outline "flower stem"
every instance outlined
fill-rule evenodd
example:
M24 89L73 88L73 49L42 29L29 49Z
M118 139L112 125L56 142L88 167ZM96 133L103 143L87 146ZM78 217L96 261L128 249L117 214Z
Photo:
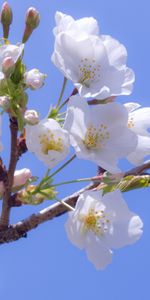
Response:
M63 83L60 95L57 103L56 108L58 108L62 99L65 89L67 83L67 79L68 78L64 77Z
M71 211L74 211L75 209L64 201L62 200L60 200L57 198L54 199L56 200L62 204Z
M58 107L58 111L60 111L63 106L68 103L69 100L71 96L75 95L79 92L78 91L75 87L74 89L69 97L59 106Z
M57 174L58 173L72 161L73 161L73 160L76 156L77 155L73 155L70 159L59 168L48 177L51 178Z
M92 178L80 178L82 179L77 179L69 181L66 181L55 184L52 185L52 187L56 187L57 186L69 184L81 182L85 182L92 181Z

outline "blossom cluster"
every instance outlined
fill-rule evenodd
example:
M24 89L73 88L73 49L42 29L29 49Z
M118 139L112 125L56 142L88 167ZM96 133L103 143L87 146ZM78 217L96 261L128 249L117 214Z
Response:
M33 110L27 110L26 105L22 108L19 99L20 111L14 111L10 95L2 94L0 98L0 105L3 110L17 115L21 112L26 132L26 143L28 150L32 152L50 169L54 167L68 156L71 145L77 158L91 161L105 170L112 174L117 174L120 170L117 164L121 158L125 158L134 165L141 164L150 152L150 134L148 130L150 126L150 107L141 108L139 103L127 103L123 104L117 101L116 97L120 95L127 95L131 94L135 77L133 70L127 66L127 52L125 47L118 41L110 36L101 34L97 21L92 17L75 20L70 16L57 11L55 17L56 25L53 31L55 39L53 52L51 60L64 76L74 84L74 94L68 99L67 108L64 119L60 119L59 110L63 107L59 102L55 109L55 114L51 113L41 121L37 112ZM130 211L120 191L116 190L104 195L100 190L92 190L81 194L74 209L69 214L69 218L65 226L67 234L72 243L81 249L85 249L89 260L94 264L97 269L102 269L110 263L112 259L113 250L133 243L141 237L143 224L139 216ZM6 45L0 46L0 83L2 87L14 73L17 62L23 58L24 44L18 45ZM35 90L43 86L46 75L35 69L28 71L24 69L22 76L22 84L25 89L29 88ZM26 179L18 181L15 173L13 186L25 184ZM29 170L27 179L31 177ZM1 151L3 146L0 144Z

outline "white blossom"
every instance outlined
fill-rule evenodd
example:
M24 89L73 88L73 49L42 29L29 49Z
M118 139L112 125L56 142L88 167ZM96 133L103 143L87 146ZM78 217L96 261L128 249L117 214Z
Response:
M122 196L121 192L119 190L113 191L115 192L108 193L103 196L101 191L88 191L79 196L76 206L74 211L69 212L69 218L65 226L68 237L72 243L76 246L81 249L85 249L88 258L94 265L96 269L104 269L107 265L111 263L112 259L112 249L120 248L133 243L137 241L140 237L142 233L142 228L143 224L140 218L128 209L128 207Z
M128 155L128 160L132 163L136 165L142 164L146 156L150 155L150 131L149 133L150 125L150 107L144 107L140 108L140 104L136 103L126 103L125 106L129 113L128 126L131 130L137 134L138 141L137 145L135 149L132 153Z
M127 111L124 106L118 103L114 103L102 104L90 106L84 101L84 99L78 96L72 96L69 101L65 123L64 128L69 131L71 144L74 148L78 158L90 160L94 162L106 170L112 173L118 172L120 171L117 166L118 159L125 157L135 149L137 142L137 137L135 133L128 129L127 125L128 119L128 115Z
M111 96L124 95L128 95L132 92L133 84L135 79L134 72L126 66L127 56L127 52L124 46L110 36L104 35L98 36L94 35L90 35L80 39L70 33L62 31L62 32L56 35L54 51L52 55L52 61L56 66L64 75L64 76L72 81L78 90L80 95L84 97L93 97L101 100Z
M4 76L3 70L5 66L5 63L7 67L8 62L10 63L11 61L11 67L14 62L14 65L22 54L24 48L24 44L22 44L18 46L9 44L10 45L1 45L0 48L0 80L4 79L5 75Z
M36 125L31 125L33 126L27 125L26 128L26 141L28 150L32 152L42 161L50 168L54 167L56 165L61 161L66 158L69 152L69 138L68 133L66 130L62 129L58 122L57 122L53 119L44 119L41 121Z
M42 73L37 69L31 69L31 70L24 73L24 82L26 85L32 89L36 90L37 89L41 88L44 84L44 82L46 75Z
M80 39L86 36L91 35L99 35L99 27L97 21L92 17L87 17L76 20L74 20L72 16L64 14L61 12L57 11L55 15L56 26L53 31L54 35L57 36L62 32L65 32L77 38L78 39Z

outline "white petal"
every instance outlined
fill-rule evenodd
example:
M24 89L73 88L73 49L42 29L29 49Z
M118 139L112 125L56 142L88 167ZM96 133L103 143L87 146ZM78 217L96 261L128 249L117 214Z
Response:
M119 127L122 123L122 125L126 125L128 120L128 114L126 110L122 104L115 102L111 103L108 103L104 105L98 104L100 105L95 105L91 106L90 110L91 118L95 125L101 124L103 123L110 127L110 128L115 127Z
M97 237L91 234L91 235L88 236L88 239L86 239L86 245L85 245L87 256L90 262L94 265L97 270L103 270L106 266L112 262L112 251L105 246L101 241L101 240L97 238Z
M108 35L102 35L102 38L106 49L108 54L109 60L111 65L113 65L117 67L119 67L126 64L127 57L127 53L126 48L115 39Z
M0 46L0 66L2 65L3 59L7 57L11 57L13 59L14 63L16 63L18 59L21 55L23 51L24 47L24 44L19 45L21 46L11 45L11 44L9 45L4 45Z
M80 195L78 199L75 207L76 213L77 214L81 214L85 215L88 214L90 208L91 209L95 209L95 206L98 200L99 203L99 209L104 209L104 206L101 202L100 204L100 199L102 199L102 193L101 191L95 192L97 191L87 191Z
M112 147L113 151L115 149L116 156L119 158L121 158L126 157L136 149L138 141L138 138L136 134L129 129L124 127L125 126L120 125L120 128L114 127L112 132L111 133L111 141L109 146Z
M127 110L129 113L135 110L140 107L142 106L138 103L132 102L128 102L130 103L125 103L124 105Z
M143 226L143 223L139 216L135 215L134 214L129 223L128 232L130 239L130 243L133 243L137 241L141 236L143 232L142 230Z
M71 96L68 104L66 117L64 125L64 129L65 129L73 135L77 135L80 139L83 139L86 131L87 130L87 126L89 122L90 117L89 113L89 109L88 105L83 98L82 98L78 96Z
M80 222L76 219L74 219L72 215L74 214L74 212L70 212L69 214L69 218L65 224L65 228L68 238L72 243L74 245L81 249L83 249L85 245L85 240L84 236L81 235L81 222Z
M146 136L150 136L150 134L148 132L148 128L150 128L150 107L143 107L145 108L140 108L134 111L129 114L129 119L132 118L133 118L134 127L133 125L132 130L136 132L138 134Z
M109 229L109 231L104 238L104 242L111 248L119 248L134 243L138 239L139 239L142 233L142 228L143 224L140 218L133 213L129 210L127 205L122 196L121 192L118 190L115 191L107 194L103 196L103 201L106 206L105 212L110 220L111 220L111 225Z
M122 85L122 94L125 95L130 95L133 89L133 84L135 80L135 76L134 71L130 68L126 67L125 70L124 77L124 81Z
M77 19L75 23L77 28L78 28L79 32L82 31L86 33L88 35L99 35L99 27L97 21L92 17L84 17L86 18L82 18L78 20Z
M70 16L62 13L58 11L57 11L55 15L56 26L53 30L54 35L56 35L63 31L66 31L68 28L70 24L70 23L74 22L74 19Z
M138 143L135 149L132 153L128 155L127 159L133 164L135 165L139 165L142 164L146 156L150 155L150 137L144 136L142 136L138 135Z

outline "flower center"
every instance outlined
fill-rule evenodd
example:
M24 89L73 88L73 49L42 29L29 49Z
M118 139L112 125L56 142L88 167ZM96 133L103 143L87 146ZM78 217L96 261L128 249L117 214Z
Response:
M132 117L130 117L128 121L128 128L132 129L134 126L134 118Z
M81 62L78 67L79 67L79 83L83 84L87 87L89 87L92 82L97 81L99 80L100 74L100 66L99 64L97 65L95 60L94 59L90 60L86 58L82 59L81 58Z
M109 222L109 220L104 213L104 211L103 210L96 212L98 211L94 211L94 209L89 209L89 211L87 215L84 215L80 216L80 218L83 223L83 230L84 232L91 231L96 235L102 237L108 230L110 220Z
M87 129L83 142L87 149L91 150L92 149L99 149L106 145L106 141L110 138L109 133L107 129L107 125L103 124L100 124L98 128L96 128L92 125L90 125Z
M52 150L54 151L61 152L63 151L63 143L61 138L57 138L53 136L55 135L49 130L48 130L47 134L44 134L39 136L40 140L40 143L42 147L42 152L46 155L48 155L48 152Z

